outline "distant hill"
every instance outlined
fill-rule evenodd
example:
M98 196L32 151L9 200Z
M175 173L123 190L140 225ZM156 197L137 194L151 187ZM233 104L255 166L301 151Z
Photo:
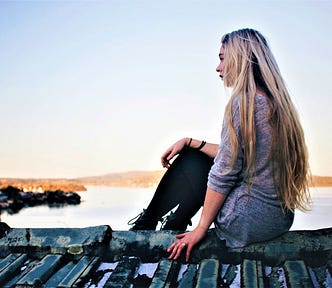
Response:
M158 170L156 171L134 171L119 173L112 173L99 176L77 178L72 180L78 183L85 185L100 185L122 187L149 187L157 185L165 172L165 170ZM332 186L332 176L312 176L312 181L309 186L322 187L328 187Z
M330 176L312 176L312 181L311 186L320 187L331 187L332 185L332 177Z
M81 184L86 185L101 185L119 187L151 187L157 185L165 172L165 170L158 170L156 171L133 171L118 173L111 173L103 175L98 176L84 177L72 179L74 181Z
M67 179L39 179L17 178L0 178L0 189L8 187L8 186L12 186L24 191L34 192L53 191L60 190L64 192L87 191L83 184L81 184L73 180Z
M86 191L85 185L98 185L118 187L152 187L157 185L162 177L166 170L158 170L156 171L133 171L118 173L113 173L97 176L84 177L69 179L30 179L8 178L0 178L0 189L10 185L19 188L23 190L23 188L27 191L39 191L37 190L50 191L61 190L65 192L72 191ZM309 186L322 187L332 187L332 176L312 176L312 182Z

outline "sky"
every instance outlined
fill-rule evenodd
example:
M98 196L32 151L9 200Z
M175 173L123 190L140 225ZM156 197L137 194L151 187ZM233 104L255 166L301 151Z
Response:
M225 106L230 96L214 69L218 64L218 54L222 35L233 30L248 27L261 31L267 38L301 119L309 151L312 174L332 176L332 130L331 95L332 39L331 35L332 19L332 1L303 1L299 0L269 1L158 1L119 0L99 1L0 1L0 120L1 126L0 149L0 177L69 178L135 170L161 170L160 157L165 149L178 139L187 136L219 144L221 125Z

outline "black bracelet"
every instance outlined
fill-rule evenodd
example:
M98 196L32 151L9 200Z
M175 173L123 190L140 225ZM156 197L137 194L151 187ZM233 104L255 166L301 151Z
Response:
M190 148L191 143L193 139L191 138L190 137L189 142L186 146L188 148Z
M207 141L202 140L202 141L199 147L195 148L195 149L200 150L205 146L206 142Z

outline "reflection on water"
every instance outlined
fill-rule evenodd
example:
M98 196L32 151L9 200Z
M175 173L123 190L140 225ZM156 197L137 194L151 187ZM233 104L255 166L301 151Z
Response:
M4 212L1 216L1 220L12 227L28 227L32 228L37 227L84 227L102 225L106 224L111 226L113 230L128 230L129 226L127 224L128 220L134 217L142 211L146 207L154 192L154 188L119 188L100 186L88 186L86 192L79 193L82 201L80 205L74 206L66 206L62 208L51 208L47 206L41 206L23 209L18 214L10 215ZM313 206L312 211L305 213L296 210L295 220L291 230L314 229L332 227L332 187L327 188L316 188L311 191L313 202ZM194 226L198 221L200 211L193 220Z

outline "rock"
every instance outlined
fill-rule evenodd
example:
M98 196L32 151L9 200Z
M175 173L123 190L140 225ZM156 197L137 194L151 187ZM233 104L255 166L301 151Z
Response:
M42 205L46 204L50 206L68 205L75 205L80 204L81 198L77 193L73 192L66 192L59 190L53 192L47 191L41 193L29 192L24 192L21 190L12 186L8 186L7 188L3 188L0 192L0 211L5 210L11 214L19 212L22 208L27 207L32 207L38 205Z

